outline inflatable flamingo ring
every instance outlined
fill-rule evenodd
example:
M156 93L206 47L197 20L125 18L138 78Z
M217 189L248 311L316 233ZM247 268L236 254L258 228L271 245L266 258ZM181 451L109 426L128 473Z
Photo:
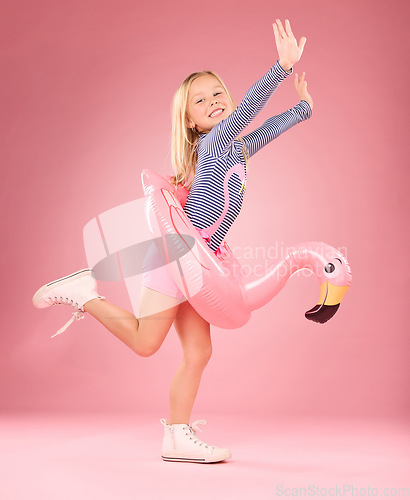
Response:
M276 296L293 274L303 268L310 269L316 276L320 285L320 297L318 303L311 309L305 313L306 318L319 323L325 323L335 314L345 293L351 284L350 266L343 254L328 244L317 242L309 242L297 245L269 269L265 276L257 279L251 276L245 276L240 264L226 242L217 256L209 247L200 231L194 228L181 206L180 199L186 198L187 192L181 194L168 180L149 170L143 170L141 176L146 202L148 223L153 233L155 223L162 237L155 240L159 251L165 259L172 277L181 291L199 314L209 323L219 327L228 329L241 327L247 323L253 310L260 308Z

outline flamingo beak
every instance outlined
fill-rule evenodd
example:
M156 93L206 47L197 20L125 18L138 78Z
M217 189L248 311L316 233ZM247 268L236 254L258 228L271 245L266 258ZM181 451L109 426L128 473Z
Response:
M349 288L349 286L339 286L333 285L326 281L320 285L321 293L319 301L314 307L305 313L305 317L310 320L323 324L333 317L340 305L342 299Z

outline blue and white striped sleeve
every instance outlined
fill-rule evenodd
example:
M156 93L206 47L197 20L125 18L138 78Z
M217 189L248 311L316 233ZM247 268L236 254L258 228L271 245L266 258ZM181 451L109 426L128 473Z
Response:
M230 116L220 122L212 128L202 143L202 147L213 157L219 156L264 107L279 85L292 72L286 72L277 61L273 67L247 91L243 99L236 109L232 112Z
M311 117L312 111L307 101L302 100L297 105L281 114L272 117L265 121L262 126L256 129L252 132L242 137L248 152L249 156L253 155L263 147L293 126Z

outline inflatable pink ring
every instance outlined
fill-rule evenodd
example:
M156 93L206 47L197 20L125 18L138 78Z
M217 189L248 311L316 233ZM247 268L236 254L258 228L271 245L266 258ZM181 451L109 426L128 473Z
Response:
M293 274L303 268L310 269L316 276L320 285L320 297L318 303L311 309L305 313L306 318L323 324L335 314L345 293L351 285L351 273L349 264L343 254L329 245L319 242L309 242L297 245L269 269L266 275L258 279L251 276L245 276L240 264L226 243L223 246L223 251L215 255L204 240L207 232L195 229L183 210L180 201L181 196L177 189L164 178L151 170L143 170L141 175L143 188L147 203L147 210L150 227L156 222L162 237L162 243L157 245L159 251L165 258L172 277L186 298L200 315L211 324L228 329L241 327L247 323L253 310L260 308L276 296Z

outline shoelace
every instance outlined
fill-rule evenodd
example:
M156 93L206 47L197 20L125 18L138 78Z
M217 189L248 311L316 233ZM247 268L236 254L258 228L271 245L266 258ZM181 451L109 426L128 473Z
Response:
M191 428L194 432L198 431L203 432L197 425L198 424L204 425L206 424L206 420L198 420L194 422L188 427L192 427Z
M59 297L49 297L49 299L52 303L52 305L56 305L63 304L69 305L75 307L76 311L72 313L73 315L68 322L53 335L50 337L52 338L64 332L76 319L79 320L84 319L84 313L78 307L78 303L74 304L73 300L69 300L68 298Z
M80 320L84 319L84 314L83 310L79 309L77 303L74 304L73 300L69 300L68 298L64 298L60 296L59 298L55 296L53 300L52 296L47 298L51 301L51 305L56 305L63 304L72 306L77 310L73 314L72 318L61 328L53 335L50 337L52 338L64 332L76 319ZM100 300L106 298L103 296L99 296L95 298L97 298Z
M61 328L53 335L50 337L53 338L62 333L73 323L75 319L79 320L84 319L84 313L78 310L79 311L74 312L72 318Z
M191 437L190 439L193 439L195 444L197 444L200 446L204 445L207 448L215 448L205 443L198 438L196 434L197 431L204 432L196 425L198 424L205 425L207 421L203 420L198 420L189 425L188 428L195 437L195 439Z

